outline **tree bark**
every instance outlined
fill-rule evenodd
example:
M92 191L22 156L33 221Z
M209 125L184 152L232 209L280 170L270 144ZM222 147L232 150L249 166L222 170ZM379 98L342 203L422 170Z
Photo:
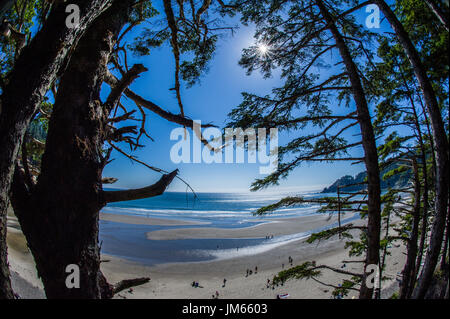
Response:
M0 227L2 228L0 242L5 241L6 227L6 216L8 204L8 196L18 153L25 132L33 115L43 100L44 96L55 79L64 59L68 56L71 48L75 46L78 40L95 18L109 5L111 0L99 0L83 1L72 1L80 6L80 25L76 28L69 29L65 25L66 14L64 5L59 5L54 8L42 29L33 39L29 46L25 47L18 59L1 96L0 111L0 167ZM10 290L6 245L3 245L0 257L0 288ZM3 290L0 294L10 296L10 292Z
M0 24L2 20L4 15L5 15L12 6L14 4L14 0L0 0Z
M402 281L400 289L400 299L407 299L410 295L411 290L414 288L415 278L415 264L418 248L418 235L420 219L420 214L421 188L419 175L419 171L417 161L413 159L414 187L414 202L413 215L412 228L407 247L407 257L405 265L402 273L403 273Z
M420 86L431 122L436 154L436 174L435 189L436 193L435 214L430 241L424 266L413 295L414 298L423 299L431 282L432 276L438 262L440 252L444 234L445 224L447 211L449 163L448 156L448 141L440 109L431 82L428 77L424 66L420 58L419 54L403 26L387 3L382 0L374 0L396 33L399 42L402 46L410 62Z
M129 279L121 281L113 285L113 293L116 294L126 289L134 287L140 285L142 285L150 281L150 278L146 277L142 277L142 278Z
M423 179L423 190L422 194L423 200L422 205L423 205L421 221L421 233L418 247L414 247L417 251L415 265L413 270L410 274L410 265L408 271L409 280L405 281L407 286L402 297L402 290L399 298L404 299L410 299L417 279L417 275L419 272L422 259L425 242L427 234L428 222L429 198L428 194L429 192L428 173L427 164L427 151L424 142L419 116L416 110L414 99L414 94L410 89L407 81L402 70L401 69L401 74L404 85L406 87L411 105L411 109L414 117L414 123L416 130L420 151L420 156ZM418 172L414 171L415 187L417 187L417 183L419 183L419 179ZM416 206L418 201L420 205L420 199L417 201L418 196L420 193L420 189L415 188L416 199L415 204ZM422 104L423 115L428 124L428 121ZM417 163L414 161L414 169L418 170ZM416 207L415 207L413 212L417 212ZM406 271L406 264L405 266L404 274ZM413 224L414 228L417 224ZM419 215L420 213L420 206L419 208ZM417 214L413 216L416 218ZM431 137L430 130L429 133Z
M11 285L9 267L7 260L7 244L6 240L7 226L6 216L0 219L0 299L14 299L14 294Z
M378 157L372 123L364 90L362 86L357 67L354 62L349 50L333 19L328 10L322 1L318 0L316 2L334 38L348 73L351 84L352 91L358 114L358 120L362 136L362 142L365 156L364 160L366 168L368 181L368 230L367 235L368 243L365 265L364 269L371 264L379 266L380 256L379 254L381 225L380 174L378 163ZM366 274L364 271L359 297L362 299L368 299L372 298L373 292L373 288L368 288L366 284Z
M447 257L449 257L448 251L449 249L449 239L450 233L449 235L450 229L450 206L449 204L447 215L447 221L445 234L444 241L444 245L441 259L441 263L440 267L442 271L448 268L449 267L449 263L447 261Z
M29 209L23 208L17 191L13 196L13 202L23 231L35 260L38 273L42 279L47 298L85 298L96 299L104 297L112 297L112 286L108 284L100 270L100 249L98 239L99 210L106 204L102 190L102 171L105 164L102 155L102 146L107 132L105 128L109 114L100 100L100 90L107 70L107 66L116 38L128 18L131 0L114 2L112 7L102 14L81 39L60 82L49 126L45 152L42 159L41 172L38 182L29 198ZM66 287L66 267L71 264L78 265L80 273L80 289Z
M103 196L106 203L125 201L135 200L154 197L163 194L165 190L172 181L176 176L179 170L176 170L168 174L163 175L161 179L156 183L152 185L143 188L137 189L126 190L118 191L103 191Z
M424 0L429 7L435 15L437 18L447 31L448 32L449 32L449 28L448 13L449 12L445 13L434 0Z

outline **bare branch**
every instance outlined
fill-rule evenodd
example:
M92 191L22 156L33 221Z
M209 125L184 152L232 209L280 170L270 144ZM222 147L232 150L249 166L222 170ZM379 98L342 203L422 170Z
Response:
M118 180L117 178L107 177L102 179L102 184L113 184L117 182Z
M149 70L141 64L136 64L123 76L121 80L117 82L115 86L112 89L110 94L107 99L105 103L108 109L111 110L115 107L123 93L134 80L143 72Z
M324 286L330 287L336 289L340 289L343 287L332 285L333 284L328 284L317 279L318 278L312 277L311 279L315 281ZM359 291L360 290L355 288L351 287L346 288L349 290Z
M148 164L142 161L141 161L135 157L131 156L133 155L128 154L110 142L109 143L111 146L113 148L133 161L134 161L150 169L160 173L168 173L168 172L158 168L151 166ZM184 180L178 176L176 176L178 180L179 179L182 182L191 190L194 195L195 198L198 198L193 188Z
M164 110L161 107L150 101L145 99L128 88L124 92L125 96L129 98L139 105L153 112L163 118L171 122L179 124L185 127L193 128L194 121L183 116L177 115ZM112 87L117 86L118 80L113 74L109 73L105 79L106 83ZM201 128L216 127L215 125L209 124L202 124Z
M196 14L196 23L199 24L200 24L201 15L208 9L211 3L211 0L203 0L203 4L202 5L199 9Z
M314 266L313 270L320 269L328 269L333 271L334 272L347 275L358 277L362 278L364 276L363 274L355 273L332 267L327 265L320 265L315 267Z
M139 278L123 280L113 285L113 293L114 295L126 289L145 284L149 282L151 278L147 277L141 277L143 278Z
M175 170L169 174L163 175L160 180L156 183L152 185L143 188L137 189L133 189L121 191L103 191L104 199L106 203L134 200L148 198L158 196L164 193L166 189L173 180L178 173L178 170Z
M343 260L342 263L365 263L365 260Z
M434 0L425 0L426 5L427 4L438 19L446 30L449 31L449 22L448 18L446 14L437 4Z
M235 5L232 5L226 4L221 0L217 0L220 5L224 8L229 9L236 9L239 8Z
M184 110L181 98L180 89L180 82L179 78L180 68L180 54L178 44L178 36L177 34L178 30L173 11L172 7L171 0L164 0L164 8L168 24L171 31L171 43L175 60L175 85L174 90L176 91L176 95L180 109L181 116L185 117L184 116Z

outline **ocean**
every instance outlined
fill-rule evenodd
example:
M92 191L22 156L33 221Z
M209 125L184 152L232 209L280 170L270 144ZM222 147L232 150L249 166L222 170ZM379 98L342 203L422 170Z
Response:
M150 240L146 238L146 233L151 231L168 229L212 227L225 228L241 228L269 222L274 219L297 217L317 214L318 205L303 204L295 207L283 208L264 216L256 216L252 214L256 209L276 202L283 197L294 194L242 193L197 193L198 199L195 199L192 193L174 192L167 192L162 195L153 198L109 204L101 210L105 213L180 220L206 223L201 225L175 226L136 225L100 220L100 240L102 253L149 265L153 265L174 262L194 262L230 258L261 253L296 240L309 236L312 232L316 232L335 225L300 233L283 236L278 236L270 239L262 238L216 239ZM330 194L310 193L302 193L302 197L315 197L330 196ZM342 222L349 222L350 218L344 218Z

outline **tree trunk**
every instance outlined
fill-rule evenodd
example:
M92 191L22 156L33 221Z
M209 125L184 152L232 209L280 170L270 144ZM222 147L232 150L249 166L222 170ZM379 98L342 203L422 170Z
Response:
M380 240L381 216L380 212L381 208L380 193L380 175L378 163L378 157L373 128L366 98L357 69L349 50L332 17L321 0L317 0L317 4L335 40L344 64L349 75L353 94L358 114L358 119L362 136L362 140L365 157L364 161L366 166L368 182L368 233L367 231L368 245L364 269L371 264L379 266L380 254L379 256ZM361 282L360 298L365 299L372 299L373 289L366 286L366 272Z
M94 0L90 1L72 1L79 5L81 14L80 25L76 28L70 29L65 27L66 14L64 5L59 5L55 7L42 29L22 52L18 59L1 96L0 111L0 226L2 228L0 242L5 242L6 226L6 218L8 203L8 197L18 152L26 130L32 117L37 110L50 86L54 82L55 78L70 50L77 42L88 26L109 4L110 0ZM3 246L0 255L0 288L10 290L8 265L7 260L6 244L0 244ZM0 294L10 296L12 292L4 291Z
M419 175L419 171L417 161L413 158L414 186L414 200L413 217L411 234L408 241L407 250L407 257L405 265L402 273L403 273L402 281L400 289L400 299L407 299L410 295L411 290L414 288L415 278L415 263L417 254L418 246L417 242L418 240L418 235L420 219L420 214L421 188Z
M5 15L12 6L14 4L14 0L0 0L0 24L2 20L4 15Z
M450 29L448 18L448 13L444 12L434 0L424 0L429 7L437 18L447 31L448 33Z
M107 65L117 36L128 18L131 0L114 2L112 7L99 17L80 41L60 82L49 126L45 152L42 159L41 173L29 201L30 210L21 209L20 198L13 196L20 223L34 257L39 275L42 279L47 298L86 298L95 299L105 297L112 297L112 286L107 283L100 270L100 249L98 239L99 210L105 205L102 189L102 171L105 164L102 155L102 148L105 138L105 126L109 114L100 101L100 89L107 71ZM67 277L66 268L69 264L79 266L80 288L67 289L66 282Z
M430 206L429 201L429 180L436 176L436 164L434 147L434 143L432 138L430 138L430 144L432 160L432 171L429 177L427 166L426 153L425 145L423 145L423 139L421 145L422 153L423 177L424 181L423 202L424 207L423 212L421 230L421 234L419 246L418 251L418 255L416 263L416 269L415 273L416 279L420 271L424 250L426 240L428 231L428 226L429 210ZM419 95L419 100L425 121L427 130L427 134L431 137L432 135L425 107L421 101L420 97Z
M448 208L447 219L446 230L444 240L444 245L441 260L441 264L440 266L441 270L448 268L449 264L447 261L447 257L449 257L448 253L449 247L450 218L450 204Z
M436 178L435 187L436 195L435 214L429 246L424 266L414 293L414 298L423 299L429 286L438 261L444 234L447 209L449 163L448 158L448 141L440 109L431 82L428 77L419 55L408 34L399 20L386 2L382 0L374 0L379 7L395 32L399 42L402 46L411 64L422 91L427 109L430 118L433 131L433 138L436 149Z
M9 268L7 260L7 247L6 236L7 228L6 213L0 220L0 299L13 299L14 297L13 291L11 285Z
M406 264L404 270L409 278L404 284L407 285L403 296L401 290L400 299L409 299L411 296L416 282L420 267L427 233L428 221L428 214L429 202L428 195L429 191L427 161L427 151L424 142L419 116L417 113L413 93L410 89L402 69L401 71L402 79L404 84L407 89L412 111L414 118L414 124L416 129L417 137L420 149L420 156L423 178L423 205L421 223L422 221L420 241L417 248L417 238L418 234L416 234L415 244L416 254L416 260L413 270L409 264L408 266L408 270ZM419 175L417 163L414 161L414 170L415 187L417 187L417 183L419 183ZM415 205L420 204L420 189L415 188ZM428 129L428 121L422 102L421 104L422 108ZM418 226L419 221L414 220L413 227ZM420 206L419 209L419 219L420 217ZM417 213L416 206L414 212ZM417 214L413 216L416 218ZM428 132L431 137L430 131ZM407 264L410 262L408 259Z

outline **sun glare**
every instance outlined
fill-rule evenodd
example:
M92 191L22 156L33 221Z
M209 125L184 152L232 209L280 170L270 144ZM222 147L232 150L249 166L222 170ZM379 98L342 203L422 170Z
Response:
M269 51L269 47L265 44L260 44L258 47L258 49L261 55L267 55Z

